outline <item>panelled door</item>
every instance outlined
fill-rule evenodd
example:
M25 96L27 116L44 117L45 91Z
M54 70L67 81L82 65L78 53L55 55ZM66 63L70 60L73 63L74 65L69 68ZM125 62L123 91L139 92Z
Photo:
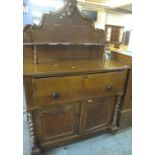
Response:
M81 112L80 127L80 133L83 134L87 133L92 132L103 130L104 127L111 125L112 121L115 104L116 98L115 96L111 96L109 97L101 97L93 99L91 99L83 101L82 106Z
M60 139L65 137L74 136L78 134L79 118L79 112L80 106L78 102L76 102L74 103L54 105L53 105L47 108L44 107L44 108L37 111L35 117L35 121L36 131L39 143L40 142L49 141L51 140Z

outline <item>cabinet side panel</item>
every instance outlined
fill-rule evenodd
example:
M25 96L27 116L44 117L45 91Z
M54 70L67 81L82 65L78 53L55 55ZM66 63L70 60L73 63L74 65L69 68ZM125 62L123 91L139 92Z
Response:
M24 87L26 100L26 105L27 109L35 107L34 106L33 99L33 95L32 82L32 78L30 77L24 77L24 81L23 79L24 83Z

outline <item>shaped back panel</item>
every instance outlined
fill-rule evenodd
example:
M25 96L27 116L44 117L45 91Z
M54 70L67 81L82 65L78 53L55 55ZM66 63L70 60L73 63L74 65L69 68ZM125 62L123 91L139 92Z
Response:
M39 63L39 61L42 63L46 61L50 61L54 59L93 59L93 58L97 59L103 57L104 47L104 30L95 29L93 21L87 18L80 13L77 7L77 2L74 0L66 0L65 5L62 9L55 13L45 14L42 19L41 23L37 26L31 25L27 25L24 29L24 39L23 37L24 43L24 62L32 62Z
M76 4L75 0L67 0L63 9L62 8L59 12L47 14L44 15L41 22L39 26L37 26L27 25L24 30L24 43L43 43L58 42L83 43L104 43L104 31L102 30L98 30L94 28L94 23L90 19L83 16L79 11Z

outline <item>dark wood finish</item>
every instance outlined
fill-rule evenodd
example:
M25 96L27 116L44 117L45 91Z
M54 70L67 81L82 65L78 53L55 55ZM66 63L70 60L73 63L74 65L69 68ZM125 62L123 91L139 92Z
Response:
M103 33L105 32L101 30L95 30L95 28L91 21L87 18L83 18L83 15L81 14L76 6L72 6L74 7L74 9L71 13L71 15L68 15L67 12L66 7L65 7L60 11L56 13L45 14L42 19L42 23L38 26L27 25L24 29L24 43L38 43L42 44L49 43L90 43L104 43ZM74 5L73 2L72 5ZM80 31L80 36L79 34Z
M116 97L115 96L111 96L109 97L102 97L93 99L89 99L85 101L84 100L82 105L81 122L81 126L80 133L82 134L86 134L102 130L107 126L108 126L112 124L113 114L114 109L116 101Z
M24 83L24 88L25 92L24 92L26 97L26 101L27 109L29 108L33 108L34 106L33 93L32 82L32 78L30 77L24 77L24 81L23 79Z
M119 124L120 128L124 128L128 127L132 125L132 57L128 55L124 54L121 52L114 52L113 50L112 55L112 59L113 59L120 63L124 65L127 65L131 68L128 71L127 79L126 83L125 92L124 97L123 95L122 106L120 116L120 120Z
M121 118L120 119L119 128L122 129L132 126L132 109L131 108L126 110L121 110L120 116Z
M102 134L109 132L109 126L106 126L106 127L99 131L93 132L95 133L87 134L83 134L79 136L70 137L66 137L62 139L58 139L54 141L45 142L40 144L40 147L44 149L44 151L48 150L52 148L54 148L60 146L66 145L71 143L74 142L80 141L85 139L88 138L92 138L90 137Z
M119 114L120 110L121 98L122 94L118 94L120 95L117 95L116 103L114 112L113 117L113 119L111 129L112 133L116 133L116 132L118 129L118 115L119 117L120 113Z
M123 93L126 76L126 71L122 71L120 72L113 72L107 73L93 74L74 76L68 76L54 77L42 78L34 79L33 82L34 98L35 96L36 105L47 105L57 103L61 103L75 101L81 99L89 98L90 96L95 97L102 96L106 96L110 94ZM59 97L53 97L56 93ZM113 88L109 89L108 88L109 86Z
M130 67L121 64L116 61L109 60L111 61L106 60L106 61L94 59L86 59L84 60L60 60L52 61L48 63L37 64L37 65L32 64L28 63L24 64L24 77L31 76L36 77L55 76L60 76L68 74L68 75L73 74L73 75L78 74L96 73L110 72L112 71L116 72L117 71L121 71L126 70Z
M37 45L31 46L24 46L24 54L25 58L24 62L26 63L27 62L37 64L37 63L41 64L47 62L54 61L52 60L57 60L72 59L70 60L77 59L102 59L104 48L104 46L88 45L89 46L81 45L69 45L71 46L57 45L54 46L50 45Z
M123 110L130 109L132 108L132 70L130 70L128 74L128 80L127 78L128 82L126 88L126 94L124 100Z
M120 44L123 43L123 32L122 35L122 39L120 42L119 38L121 34L120 32L121 28L123 31L124 27L122 26L110 25L106 25L106 29L105 27L106 31L106 38L108 37L108 28L111 28L111 31L110 40L105 39L107 40L105 41L110 44L114 44L115 47L119 47Z
M114 60L105 60L104 52L105 42L103 30L96 30L91 21L78 12L75 0L67 0L63 9L54 14L50 13L43 16L42 23L38 26L27 25L24 29L24 39L23 52L24 62L23 66L24 74L24 84L28 116L30 127L30 133L32 141L32 155L40 155L44 150L58 146L106 132L116 132L118 129L120 112L122 99L126 86L126 79L129 67Z
M61 139L65 137L73 137L78 135L79 118L80 110L80 105L77 101L77 103L72 103L61 105L63 104L56 105L52 105L52 106L37 110L35 114L36 130L37 135L38 139L38 142L42 143L45 142L58 139Z
M79 59L102 58L104 50L104 30L96 30L94 26L90 20L82 15L79 11L74 0L67 0L65 7L60 11L56 13L45 14L42 19L42 23L38 26L27 25L24 29L24 54L26 63L30 58L34 64L41 63L57 59Z
M37 140L35 132L34 121L34 117L33 112L28 112L28 117L30 132L30 134L32 142L32 152L31 150L32 154L33 155L41 155L41 150L37 145Z
M116 51L112 51L112 59L118 62L119 64L124 65L128 65L130 69L132 66L132 56L126 54L122 52Z

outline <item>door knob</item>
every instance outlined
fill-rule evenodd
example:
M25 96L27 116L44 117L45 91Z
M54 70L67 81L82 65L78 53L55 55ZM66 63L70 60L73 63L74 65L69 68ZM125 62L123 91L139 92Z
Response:
M112 89L112 85L107 85L106 88L107 91L111 91Z
M56 99L60 98L60 94L58 92L54 92L53 94L52 92L52 96L55 100Z

